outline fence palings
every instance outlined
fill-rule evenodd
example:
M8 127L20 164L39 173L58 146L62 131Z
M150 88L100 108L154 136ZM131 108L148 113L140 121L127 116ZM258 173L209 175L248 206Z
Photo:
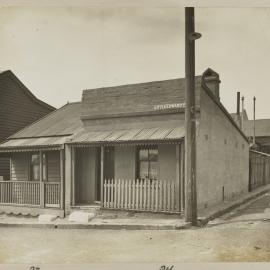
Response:
M250 153L250 165L249 186L249 190L251 191L261 186L266 185L270 183L270 155L265 153L260 152L251 150Z
M159 212L176 212L176 203L175 199L177 198L176 194L175 182L170 181L166 181L145 179L146 180L138 179L105 179L103 185L103 200L102 204L104 208L118 209L150 211Z

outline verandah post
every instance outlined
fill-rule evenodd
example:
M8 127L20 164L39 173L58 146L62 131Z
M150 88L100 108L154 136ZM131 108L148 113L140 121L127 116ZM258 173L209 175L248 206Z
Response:
M43 154L41 150L39 152L39 172L40 188L40 207L43 208L45 207L45 197L44 199L45 192L43 178Z
M75 195L76 191L76 185L75 180L76 182L75 175L75 149L74 147L76 146L72 146L71 149L71 173L72 191L71 205L73 206L75 205L76 197Z
M175 202L173 202L173 210L176 206L176 210L179 211L180 211L181 207L181 181L180 170L181 168L180 163L181 159L180 150L180 144L176 144L176 180L175 184L176 190Z
M104 205L103 194L104 186L103 188L104 182L104 146L101 146L101 152L100 159L101 157L100 164L100 168L101 172L100 170L101 184L101 204L102 208Z
M64 201L65 201L64 206L65 212L64 210L65 215L70 213L71 203L71 197L72 179L71 160L71 148L73 148L69 145L65 144L64 148L64 152L65 162L66 166L64 166L64 194L65 192Z
M60 149L60 209L63 210L64 210L64 189L65 191L64 186L64 165L65 157L64 159L65 152L64 154L64 149Z

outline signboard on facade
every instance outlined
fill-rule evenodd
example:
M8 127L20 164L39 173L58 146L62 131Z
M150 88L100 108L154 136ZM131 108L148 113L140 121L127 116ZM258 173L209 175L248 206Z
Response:
M154 105L154 110L165 110L172 109L185 108L185 103L176 103L172 104L168 104Z

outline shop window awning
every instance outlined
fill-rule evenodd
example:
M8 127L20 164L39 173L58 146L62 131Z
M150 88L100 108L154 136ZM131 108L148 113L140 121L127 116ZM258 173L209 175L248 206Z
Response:
M184 126L180 126L176 127L158 127L152 128L130 129L113 130L103 131L90 131L84 130L79 133L71 138L67 143L76 144L91 144L110 143L114 143L149 142L174 141L182 139L184 136Z

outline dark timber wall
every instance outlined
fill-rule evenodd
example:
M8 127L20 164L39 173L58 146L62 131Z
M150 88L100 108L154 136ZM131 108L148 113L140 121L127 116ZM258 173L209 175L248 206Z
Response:
M15 133L26 126L36 121L49 113L55 109L47 104L37 99L20 81L11 71L6 71L1 73L0 74L0 142L2 142L8 137ZM5 158L0 158L0 176L4 176L4 179L9 179L10 174L9 169L9 160Z

